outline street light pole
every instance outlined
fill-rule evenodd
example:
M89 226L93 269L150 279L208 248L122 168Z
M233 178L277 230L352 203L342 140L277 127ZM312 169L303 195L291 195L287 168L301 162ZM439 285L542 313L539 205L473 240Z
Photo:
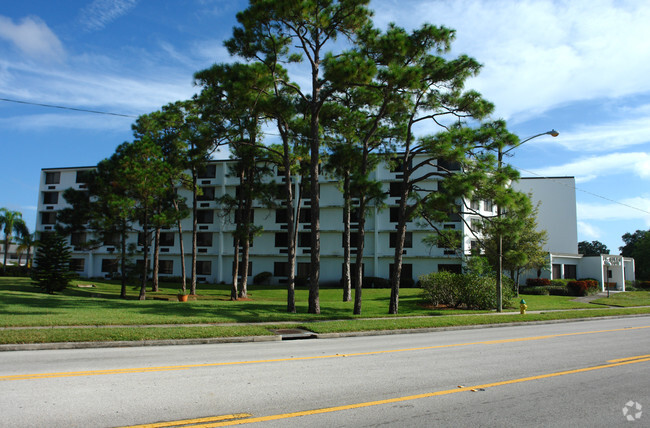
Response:
M497 312L502 312L502 290L503 254L503 237L500 228L498 228L497 244L498 260L498 266L496 290L497 294ZM545 135L550 135L555 138L560 133L553 129L553 130L534 135L522 141L517 145L505 151L504 152L501 146L498 147L498 160L497 171L500 171L502 167L503 156L512 150L533 139ZM497 204L497 217L500 221L502 214L501 206Z

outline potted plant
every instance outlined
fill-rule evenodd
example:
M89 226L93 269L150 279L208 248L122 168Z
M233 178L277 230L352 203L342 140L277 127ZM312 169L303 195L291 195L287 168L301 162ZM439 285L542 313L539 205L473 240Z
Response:
M186 302L188 299L188 295L186 290L180 289L179 290L177 294L178 301L182 302Z

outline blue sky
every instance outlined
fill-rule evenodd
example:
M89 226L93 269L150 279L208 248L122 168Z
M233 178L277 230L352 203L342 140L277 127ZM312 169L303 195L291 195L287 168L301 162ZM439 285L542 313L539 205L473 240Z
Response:
M554 128L561 133L556 139L546 136L534 139L517 149L508 161L521 171L522 176L576 176L579 240L600 240L617 254L623 233L650 228L650 38L650 2L634 0L454 0L372 0L375 24L383 29L391 21L410 29L427 22L456 29L457 34L451 54L469 54L483 64L482 73L468 83L496 105L494 117L507 119L510 129L523 139ZM0 207L21 211L32 231L35 224L40 168L93 165L112 154L116 146L131 139L130 126L138 115L157 110L164 104L189 97L196 91L192 84L192 74L215 63L232 61L223 45L236 23L235 14L246 7L246 0L159 0L155 1L121 0L67 1L33 0L25 2L6 2L0 10L0 98L116 113L134 117L101 115L0 101L1 188Z

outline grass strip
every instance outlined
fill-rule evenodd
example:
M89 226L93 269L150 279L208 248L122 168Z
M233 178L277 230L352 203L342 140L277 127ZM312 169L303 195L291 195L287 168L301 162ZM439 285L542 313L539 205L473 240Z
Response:
M9 330L0 331L0 344L19 344L42 343L71 342L128 341L163 340L170 340L204 338L220 338L250 336L259 336L274 335L267 328L259 326L210 326L208 327L158 327L136 328L129 327L125 328L71 328L49 329Z
M644 306L650 306L650 294L646 291L629 291L631 292L617 293L611 293L609 297L604 297L593 301L593 303L607 305L623 307Z

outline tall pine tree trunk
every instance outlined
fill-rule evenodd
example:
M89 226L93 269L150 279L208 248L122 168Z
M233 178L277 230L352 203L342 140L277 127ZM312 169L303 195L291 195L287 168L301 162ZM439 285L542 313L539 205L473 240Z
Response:
M191 261L191 271L190 294L195 295L196 293L197 271L196 267L197 257L197 232L198 228L197 213L198 209L197 198L197 173L196 168L193 168L192 173L192 189L193 193L192 198L192 238Z
M240 240L237 233L234 238L233 268L232 269L232 285L231 289L230 300L237 300L238 296L238 292L239 260L239 256Z
M158 280L159 270L159 263L160 241L160 236L161 230L160 226L155 228L154 243L153 265L152 282L152 292L159 292L159 284Z
M342 279L343 295L343 302L347 302L351 301L351 286L352 282L350 264L351 257L350 246L350 229L351 217L350 213L351 209L350 180L350 171L345 171L343 190L344 206L344 221L343 244L344 255Z
M120 297L124 299L126 298L126 279L127 281L126 272L127 250L127 246L126 242L127 238L126 227L126 221L121 224L123 228L120 234L121 246L120 252L121 252L120 259L121 257L121 288Z

